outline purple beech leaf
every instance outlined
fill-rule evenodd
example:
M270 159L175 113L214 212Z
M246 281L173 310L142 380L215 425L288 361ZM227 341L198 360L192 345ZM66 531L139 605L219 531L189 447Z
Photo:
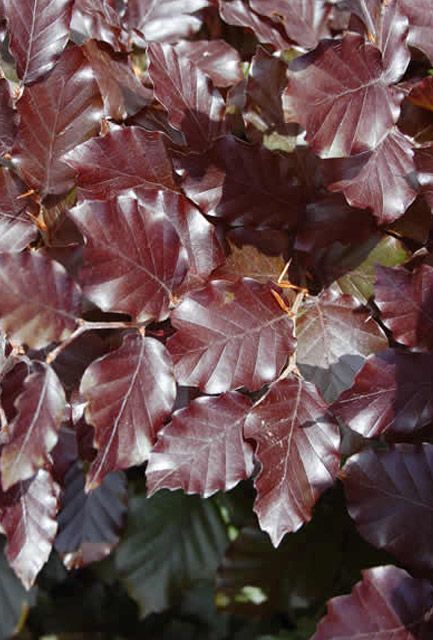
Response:
M433 605L433 587L429 581L415 578L402 569L389 565L364 570L362 581L357 583L350 594L333 598L327 603L327 613L320 622L311 640L355 640L363 638L370 640L386 640L384 639L403 640L427 639L433 631L430 612Z
M429 143L422 147L416 149L415 156L415 162L417 170L417 178L425 199L431 210L433 213L433 144Z
M252 446L243 439L243 427L252 403L247 397L235 392L229 392L216 397L202 397L194 400L185 408L174 413L171 422L158 433L158 439L150 454L149 461L146 469L147 489L150 495L163 488L173 489L182 489L189 494L197 493L206 498L218 491L228 491L252 474L254 467Z
M85 477L81 464L77 462L67 473L65 479L65 488L62 496L58 522L59 526L54 545L67 569L77 569L98 561L109 555L118 542L126 522L128 496L126 476L121 472L107 475L100 486L89 494L85 494Z
M188 269L188 256L173 225L161 211L153 211L151 207L130 197L120 197L109 201L83 202L70 211L70 216L85 237L84 262L79 274L79 278L86 296L103 310L129 314L139 321L164 320L168 315L172 293L182 282Z
M63 489L65 482L65 477L70 468L76 463L79 453L77 441L78 435L75 427L71 420L67 420L61 426L57 443L51 453L51 471L54 479Z
M224 120L225 110L225 103L219 91L213 87L212 81L190 58L178 54L175 48L167 44L151 43L147 51L149 59L149 75L153 85L155 96L168 112L169 123L176 129L183 133L188 146L193 151L202 151L209 147L213 140L223 135L227 130Z
M59 487L53 480L49 472L45 470L39 470L33 478L25 482L21 482L7 492L0 494L0 526L6 535L7 539L5 554L10 565L26 589L30 589L50 554L57 529L56 515L58 510Z
M429 111L433 111L433 76L427 76L415 84L411 89L407 97L410 102L417 106Z
M188 38L200 30L203 21L197 12L211 5L209 0L128 0L125 18L130 28L140 30L147 41L172 42ZM139 47L142 42L135 36ZM131 35L134 41L134 30Z
M108 473L143 463L148 457L152 446L156 440L156 434L172 410L176 395L176 387L169 356L164 346L153 338L146 338L136 333L124 337L121 347L91 364L85 371L80 387L80 393L87 404L85 412L86 421L95 428L94 444L97 450L97 455L90 468L87 479L86 490L96 489Z
M240 277L250 277L264 284L271 280L276 281L283 270L285 266L285 262L281 256L269 256L259 250L254 246L246 244L239 249L234 243L229 241L230 253L224 263L214 274L215 277L223 279L235 281Z
M286 93L297 120L306 130L306 140L314 152L323 158L344 157L374 149L392 128L400 114L400 104L403 98L403 92L388 86L379 50L373 45L365 42L359 34L348 33L340 39L322 41L314 51L295 59L290 66L289 81Z
M17 114L13 106L12 94L9 82L6 78L0 76L0 154L4 156L4 153L9 152L16 135L18 122Z
M234 26L250 28L259 42L270 44L276 49L286 49L290 47L290 41L282 25L275 23L272 20L253 11L246 0L218 0L219 11L222 19L229 24Z
M272 289L249 278L243 278L234 283L222 280L213 280L204 288L187 294L171 314L171 321L177 332L168 341L167 345L173 359L176 378L179 384L186 386L196 386L206 393L215 394L245 386L252 391L275 379L282 369L288 357L294 351L293 324L287 314L283 312L272 294Z
M1 408L4 413L5 423L5 442L7 442L9 436L8 429L8 424L13 421L17 414L17 409L14 402L23 391L23 384L30 371L30 362L26 359L18 359L7 364L1 374L0 383L1 394L0 392Z
M128 119L128 124L140 127L147 131L158 131L165 134L170 147L179 148L185 147L186 144L184 135L179 131L173 128L168 121L168 115L164 108L158 102L154 101L152 104L142 110L134 116Z
M10 50L15 59L19 78L25 83L34 82L51 70L60 56L68 41L73 0L19 0L3 0L4 14L7 20L10 39Z
M255 481L257 496L254 508L261 528L268 533L274 546L278 546L285 534L297 530L312 518L312 509L321 494L332 485L339 469L339 451L340 437L338 427L327 410L327 406L319 394L315 386L292 375L288 378L275 382L264 397L256 403L247 418L244 431L245 437L257 443L256 456L261 466L261 470Z
M376 270L377 276L375 287L375 301L381 313L382 320L385 325L392 333L395 340L409 347L421 350L433 351L433 267L426 265L421 265L411 272L401 267L393 268L378 266Z
M355 522L359 532L369 543L394 555L399 562L420 574L431 576L433 565L433 547L431 535L433 524L433 495L431 489L431 480L433 472L433 447L430 443L419 445L401 444L395 445L386 450L367 449L350 458L342 470L342 478L345 490L347 506L350 515Z
M153 212L153 215L165 216L173 225L187 254L188 260L188 271L186 277L180 285L181 292L204 285L208 277L224 260L224 255L222 247L218 239L214 226L210 224L197 208L182 194L166 190L149 190L139 190L138 199L145 208ZM179 295L178 288L175 295Z
M324 0L291 0L288 2L285 0L250 0L250 7L257 13L266 16L277 23L281 23L285 30L289 39L306 49L314 49L317 45L320 39L330 34L327 28L326 19L329 12L329 7Z
M33 223L29 214L35 212L35 206L33 201L29 197L23 198L19 197L26 193L27 189L26 185L13 173L6 168L1 167L0 170L0 252L20 252L31 242L35 240L37 235L37 228Z
M360 308L358 301L351 296L339 294L331 290L327 290L316 298L308 298L301 310L296 322L296 334L297 338L296 361L305 377L316 384L327 401L334 400L342 390L350 386L355 374L362 364L364 358L370 354L387 348L388 341L377 323L372 319L367 310Z
M341 394L332 407L333 412L353 430L366 437L376 437L385 432L400 434L408 434L429 424L433 419L433 354L413 353L392 349L379 354L370 356L356 376L352 386Z
M259 145L249 145L232 136L225 136L218 140L211 149L200 155L179 156L178 161L179 167L185 178L182 187L186 195L207 215L222 219L225 223L235 226L293 228L302 209L303 192L294 176L294 166L291 158L274 153Z
M30 375L24 380L23 389L15 402L17 414L8 428L10 433L8 441L2 448L0 462L2 487L5 492L18 482L28 480L43 466L50 466L49 454L57 443L60 427L65 415L66 403L65 393L58 377L50 366L40 362L34 362Z
M25 88L22 96L16 105L20 119L17 137L11 151L13 162L17 170L26 183L42 195L67 193L74 185L74 171L61 160L62 156L88 138L98 132L102 115L102 103L97 84L90 66L81 50L76 46L65 51L51 74L36 84Z
M120 52L128 49L128 35L123 27L119 14L116 10L114 0L75 0L70 24L72 35L76 32L77 38L72 37L80 44L89 39L93 39L108 43L114 51Z
M135 114L152 101L152 92L141 84L130 66L126 55L112 53L109 46L90 40L81 48L92 68L104 103L104 116L116 120L122 120Z
M210 78L216 87L229 87L236 84L242 80L244 76L242 70L240 57L238 51L223 40L201 40L191 41L183 40L175 45L175 51L179 58L186 57Z
M414 147L413 142L396 128L390 131L373 151L369 151L346 158L331 159L324 163L324 174L328 184L327 189L333 192L343 192L350 206L362 208L370 208L379 225L389 224L402 216L418 194L414 178L415 174Z
M26 344L33 349L41 349L51 342L64 340L71 334L76 325L76 318L79 314L81 295L80 289L59 263L34 252L26 252L17 254L0 254L0 279L2 292L0 298L0 326L14 344Z
M431 0L398 0L400 9L404 15L406 15L409 21L409 28L408 45L415 47L421 51L433 62L433 46L431 36L433 25L433 17Z
M148 132L138 127L128 127L110 132L104 136L92 139L77 147L63 158L65 163L72 167L77 173L76 180L78 187L79 200L104 200L134 188L149 188L162 187L177 190L171 164L165 144L165 137L158 131Z

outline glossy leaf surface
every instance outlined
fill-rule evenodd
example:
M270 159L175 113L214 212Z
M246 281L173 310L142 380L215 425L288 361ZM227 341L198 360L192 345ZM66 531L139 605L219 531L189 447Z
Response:
M251 407L251 403L248 398L236 392L230 392L220 396L197 398L186 408L174 413L171 422L158 433L158 440L152 450L146 470L147 486L150 496L161 488L182 489L188 494L197 493L206 498L218 491L229 491L240 481L249 477L253 471L253 447L243 439L243 428L246 417Z
M98 487L107 473L143 463L148 457L150 450L156 439L156 435L165 420L169 415L175 401L176 389L170 361L164 346L152 338L144 338L140 335L131 334L125 337L120 348L92 363L85 372L80 387L80 392L87 404L85 413L86 421L95 427L94 443L98 452L88 474L86 488L89 490Z
M14 343L25 344L36 349L46 346L53 341L60 341L69 336L75 326L80 304L80 290L60 264L41 255L29 252L17 254L0 254L0 278L2 285L2 294L0 298L0 325Z
M366 450L350 458L343 470L343 481L347 498L348 510L362 536L370 543L391 553L402 563L411 569L429 575L433 564L433 548L429 531L432 525L432 508L431 477L433 465L433 447L430 443L417 446L406 444L395 445L389 450ZM416 547L410 542L417 539Z
M292 322L279 306L272 294L269 286L259 284L252 279L244 278L235 283L219 280L213 281L204 288L185 296L171 315L171 322L178 332L168 340L168 347L173 359L176 378L179 383L186 386L197 386L206 393L217 393L244 386L253 391L277 377L294 347L292 332Z
M322 492L332 485L339 468L339 432L336 424L327 412L327 407L314 386L294 376L273 383L266 395L253 408L246 421L245 436L254 440L257 444L256 455L262 468L255 482L257 496L254 508L259 518L260 527L268 532L274 545L278 546L285 534L295 531L312 518L311 510Z
M166 217L131 198L125 197L105 202L85 202L74 208L70 215L85 237L84 264L80 272L80 279L86 296L105 311L112 311L128 313L139 321L162 320L167 318L171 293L184 279L187 268L187 254L174 227Z
M114 51L122 51L127 48L127 34L123 28L119 14L114 9L112 0L75 0L73 7L70 29L80 35L78 39L80 43L84 40L94 39L108 43Z
M28 198L18 198L26 193L26 185L14 174L5 168L0 168L0 252L18 252L25 248L28 244L36 238L37 230L31 219L30 215L34 209L33 202Z
M175 46L175 50L179 57L187 57L210 78L216 87L230 87L243 79L240 56L236 50L221 39L222 40L200 40L191 42L186 40L181 41Z
M140 30L147 41L156 41L169 42L190 37L200 29L202 22L197 12L209 5L209 0L131 0L128 4L126 18L130 27Z

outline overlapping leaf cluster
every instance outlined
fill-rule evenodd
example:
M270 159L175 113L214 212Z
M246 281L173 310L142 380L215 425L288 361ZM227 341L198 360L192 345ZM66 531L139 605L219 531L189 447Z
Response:
M348 512L363 540L390 554L387 566L359 565L366 573L350 594L333 599L312 638L425 637L432 633L433 519L433 261L431 249L431 208L433 204L433 3L429 0L127 0L1 0L3 76L0 81L0 320L1 333L0 526L6 537L6 560L28 590L55 548L68 569L82 568L109 555L122 536L115 567L145 615L173 607L183 589L215 576L219 606L238 613L240 603L253 602L259 616L281 609L273 576L290 569L292 579L307 569L296 565L296 553L315 546L313 509L323 493L343 484ZM320 597L308 587L288 589L295 599L283 607L296 625L296 601L311 609L356 583L356 577L324 588ZM232 490L244 480L255 486L254 512L242 518L216 498L200 500ZM1 633L7 638L20 612L8 609ZM333 545L347 525L335 515ZM132 496L127 530L128 477ZM287 263L290 283L278 277ZM250 595L256 588L269 606ZM9 589L21 589L8 574ZM273 551L260 529L270 535Z

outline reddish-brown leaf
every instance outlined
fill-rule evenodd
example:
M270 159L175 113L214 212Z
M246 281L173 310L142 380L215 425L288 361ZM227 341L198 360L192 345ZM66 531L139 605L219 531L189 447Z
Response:
M182 283L188 267L188 257L174 226L161 211L154 211L143 203L127 196L107 201L84 202L72 209L70 215L85 237L84 263L80 273L80 279L86 296L105 311L128 313L139 321L162 320L167 318L172 291Z
M249 145L232 136L226 136L218 140L211 149L201 155L192 155L179 157L179 165L185 173L185 179L182 186L187 196L197 204L204 213L221 219L225 222L234 226L242 226L293 228L300 212L303 194L299 185L294 177L294 166L291 158L274 153L259 145Z
M194 151L202 151L209 147L213 140L226 133L227 129L224 121L225 109L225 103L219 91L213 87L212 81L190 58L178 54L175 48L167 44L153 43L148 46L149 68L149 75L153 85L155 96L168 112L168 120L173 127L183 133L189 148Z
M39 362L34 362L30 375L25 379L22 392L15 401L15 406L17 414L9 427L9 436L8 441L2 448L0 462L2 487L5 492L18 482L28 480L42 467L49 464L49 454L56 444L61 423L65 416L66 400L62 386L55 372L46 364Z
M420 445L398 444L387 450L367 449L350 458L343 469L342 476L349 513L354 520L361 535L371 544L392 553L401 563L418 572L431 575L433 567L433 543L431 533L433 526L433 494L431 490L431 480L433 472L433 447L430 443Z
M415 156L415 160L417 171L417 178L426 201L433 212L433 144L427 144L420 148L416 149Z
M306 378L315 383L327 401L333 400L351 384L354 375L362 364L364 357L387 348L388 342L378 324L372 319L367 310L361 309L356 299L347 295L341 295L331 290L327 290L318 297L308 299L302 309L296 324L297 346L296 354L297 362Z
M13 107L11 91L9 82L5 77L0 77L0 154L2 155L10 150L16 135L17 129L17 113Z
M286 93L298 121L306 130L306 140L314 151L322 157L343 157L374 149L392 128L399 116L403 93L387 85L380 52L374 45L365 42L359 34L348 33L340 39L322 41L314 51L296 59L292 63ZM374 112L374 120L370 117Z
M253 473L253 447L243 439L243 428L246 417L251 407L251 402L247 397L235 392L229 392L216 397L202 397L192 401L189 406L173 414L172 421L158 433L158 439L150 454L146 472L148 490L151 495L161 488L181 489L190 494L198 493L204 497L208 497L218 491L228 491Z
M60 341L68 337L76 325L76 318L79 313L80 303L80 289L72 280L60 264L42 255L30 252L15 254L0 254L0 279L2 291L0 298L0 325L13 343L26 344L35 349L43 348L53 341Z
M263 283L270 281L268 280L276 281L283 270L285 266L285 262L281 256L269 256L260 251L254 246L246 244L239 249L234 243L229 241L230 253L225 262L215 273L214 276L223 279L232 280L236 280L240 277L249 277Z
M48 194L61 194L70 190L74 183L74 171L61 160L62 156L88 138L98 132L102 115L102 103L99 91L90 66L81 50L77 46L66 50L50 75L38 83L24 89L24 93L16 105L20 119L17 138L11 152L14 164L26 183L44 196Z
M197 12L210 5L210 0L129 0L126 13L126 20L131 28L140 30L147 41L173 42L191 37L195 33L200 30L202 23L200 16ZM143 44L141 40L136 38L138 45ZM131 35L134 39L134 31Z
M343 392L333 406L333 412L352 429L365 437L376 437L387 431L397 433L410 433L427 425L433 420L433 354L413 353L391 349L379 354L369 357L357 375L351 388Z
M433 61L433 48L431 36L433 25L433 16L431 0L399 0L400 9L407 17L409 21L409 31L408 44L417 48L428 56L431 61Z
M114 51L125 51L128 47L128 35L122 24L119 14L115 9L115 2L112 0L75 0L73 8L71 23L71 36L78 44L82 44L84 40L94 39L108 43Z
M218 87L229 87L241 81L244 78L242 70L240 57L238 51L223 40L201 40L191 41L183 40L175 45L175 51L179 57L187 57L199 68L210 77L214 85Z
M6 555L8 562L27 590L31 587L50 554L57 529L56 515L58 510L58 499L60 490L48 471L40 470L32 479L18 484L7 492L0 494L0 526L5 533L7 538Z
M327 411L327 406L313 385L294 376L273 383L267 393L252 409L245 423L245 436L254 440L257 444L256 455L261 465L261 470L255 482L257 496L254 509L258 516L260 525L270 536L274 546L278 546L285 534L296 530L311 519L313 506L323 491L332 485L339 469L339 447L340 439L338 427Z
M433 267L426 265L421 265L411 272L401 267L391 268L380 266L376 268L377 278L375 286L375 301L381 313L381 317L384 323L392 332L395 340L411 348L433 350Z
M270 19L253 11L246 0L218 0L219 10L222 19L229 24L236 26L250 28L259 42L271 44L275 49L286 49L290 47L290 41L283 27Z
M222 280L214 280L204 288L186 295L171 314L171 322L178 332L168 340L168 347L174 362L176 379L183 386L197 386L206 393L217 393L246 386L249 390L257 390L266 383L273 381L282 369L288 357L294 351L293 324L287 314L283 312L272 294L270 287L248 278L243 278L234 283Z
M10 50L16 61L18 77L25 83L30 83L35 81L52 69L68 42L69 30L73 0L19 0L3 0L4 14L7 20L10 39Z
M433 605L433 588L430 582L412 577L402 569L391 565L377 567L363 571L363 580L355 585L350 595L341 596L331 599L327 605L327 614L320 622L316 632L310 640L353 640L364 638L371 640L403 640L428 639L433 631L430 612Z
M35 207L33 202L29 197L23 198L18 198L27 192L26 186L16 175L5 168L0 168L0 252L18 252L22 250L37 237L37 228L33 223L30 214L35 213Z
M171 164L165 144L165 137L159 132L149 132L133 126L113 131L102 137L92 139L79 146L64 157L64 161L77 172L76 180L80 199L95 200L105 200L130 189L163 187L175 190L177 189Z
M412 141L395 127L385 137L373 151L368 151L349 158L331 159L324 164L325 177L329 183L327 188L331 191L342 191L351 207L370 208L379 225L391 223L403 215L417 195L416 183L414 179L415 173L414 149Z
M93 425L95 429L94 443L97 450L97 455L90 468L86 486L87 490L94 489L100 485L104 477L110 472L141 464L147 459L152 446L156 440L156 434L171 411L176 397L176 387L169 356L163 345L152 338L144 338L136 333L125 337L120 348L92 363L85 372L80 387L80 393L87 402L85 416L88 423Z
M61 556L66 567L71 570L80 568L101 560L109 555L118 542L126 522L128 493L126 478L122 472L110 474L105 477L101 485L89 494L85 494L85 477L81 464L77 462L66 474L64 492L62 496L60 512L58 517L59 529L54 545L57 551Z
M411 88L410 92L407 97L409 101L417 106L429 111L433 111L433 76L428 76L418 82Z

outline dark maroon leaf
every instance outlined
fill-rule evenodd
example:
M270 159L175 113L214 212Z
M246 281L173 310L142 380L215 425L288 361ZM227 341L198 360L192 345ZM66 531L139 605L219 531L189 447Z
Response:
M186 277L180 285L182 292L205 284L207 278L224 260L224 254L216 233L214 226L210 224L200 212L186 197L181 194L166 190L149 190L141 191L139 195L139 202L143 203L144 207L157 215L167 217L174 227L187 254L188 260L188 272Z
M27 192L25 184L14 174L5 168L0 168L0 252L18 252L22 250L37 237L37 228L33 223L30 215L35 211L34 204L29 197L23 198L19 197Z
M104 102L104 116L117 120L121 120L133 115L146 105L150 104L152 97L152 92L144 87L134 73L130 66L126 55L118 54L113 54L108 46L91 40L84 46L82 50L92 68Z
M417 106L430 111L433 111L433 76L428 76L418 82L411 88L410 92L407 97L411 102Z
M0 77L0 154L2 155L10 150L16 135L17 127L17 115L12 103L12 98L10 86L8 81L5 77Z
M329 35L329 31L326 27L326 19L329 12L329 8L324 0L290 0L290 2L283 0L250 0L251 7L255 12L266 16L274 21L283 25L289 39L295 42L306 49L313 49L317 46L319 39Z
M59 487L53 480L49 472L41 469L32 479L18 484L7 492L0 494L0 525L7 537L6 556L9 563L25 587L29 589L33 584L39 572L49 557L57 528L56 516L58 508Z
M82 375L87 367L92 361L106 353L107 347L99 332L93 331L87 331L75 339L65 348L59 353L53 362L52 366L65 388L71 390L79 385Z
M156 440L156 434L173 407L176 394L176 388L169 357L163 345L151 338L145 338L137 334L125 336L121 348L93 362L85 372L80 387L80 393L87 402L85 414L86 421L95 427L95 445L98 452L88 474L86 488L90 490L98 487L109 472L141 464L147 459L151 448Z
M311 640L355 640L359 638L368 638L368 640L379 640L387 638L395 640L427 640L433 630L430 613L433 605L433 587L428 581L414 578L402 569L390 565L373 568L363 571L363 581L356 584L351 594L334 598L327 603L328 612L318 625L318 629Z
M66 50L53 71L47 78L25 89L17 105L20 120L17 138L11 151L15 166L27 184L43 195L64 193L70 190L74 183L74 171L61 160L62 156L88 138L98 132L102 115L102 101L90 66L78 46Z
M172 144L176 147L184 147L186 143L184 135L179 131L173 128L168 121L168 115L164 108L158 103L155 100L149 107L145 108L128 120L128 124L140 126L147 131L158 131L165 134L169 139Z
M201 155L192 155L179 158L179 165L186 173L183 188L187 196L194 202L208 215L217 217L234 226L283 227L291 228L295 224L301 207L302 197L301 189L294 178L292 159L272 152L261 146L247 144L232 136L225 136L216 142L213 148Z
M126 32L123 28L119 14L115 9L115 2L112 0L75 0L72 13L71 26L72 36L76 31L78 44L82 44L83 41L93 39L108 43L114 51L125 51L128 47L128 36Z
M24 343L35 349L43 348L53 341L60 341L68 337L76 325L76 317L79 313L80 301L80 290L60 264L34 252L26 252L18 254L0 254L0 277L2 292L0 299L0 326L14 343L20 344Z
M32 366L31 374L25 379L22 392L16 399L15 404L17 414L9 427L9 440L2 448L0 461L2 485L4 492L20 481L28 480L42 467L49 464L48 455L57 443L60 426L65 415L66 398L61 384L54 371L48 365L37 362Z
M239 82L244 78L243 74L239 54L236 50L223 40L209 40L188 41L184 40L175 45L175 50L179 58L185 57L189 58L195 65L211 78L214 85L218 87L229 87Z
M73 0L22 0L18 3L14 0L3 0L4 14L7 20L10 39L10 50L16 61L18 77L25 83L31 83L38 79L52 69L68 42L69 30Z
M409 45L417 48L427 55L432 62L433 60L433 47L431 37L433 26L433 17L431 0L399 0L400 9L407 17L409 21L409 34L408 41Z
M4 414L5 422L5 442L8 438L8 424L12 422L16 416L17 412L15 401L22 392L24 382L29 373L30 362L24 359L13 362L7 362L1 375L1 381L0 385L1 391L1 408Z
M392 332L396 341L413 348L433 350L433 267L426 265L422 265L411 272L401 267L393 268L378 266L376 270L377 274L375 289L375 301L380 310L383 322Z
M168 340L168 348L173 358L176 378L182 386L198 386L202 391L213 394L245 386L252 391L275 379L282 369L288 357L294 350L291 319L281 309L272 294L271 288L248 278L243 278L234 283L222 280L214 280L204 288L186 295L171 315L171 322L178 332Z
M350 458L344 467L342 474L349 513L354 520L361 535L370 543L393 554L400 562L414 570L430 575L433 567L433 545L430 533L433 526L433 497L431 489L431 479L433 471L433 446L425 443L417 446L406 444L395 445L388 450L378 450L368 449Z
M52 462L51 469L54 480L63 487L65 481L65 477L70 468L76 463L78 456L77 433L71 421L63 423L60 429L57 443L51 453Z
M127 509L127 485L126 478L122 472L110 474L105 477L101 485L89 494L84 493L85 477L80 464L76 463L68 472L65 479L65 487L61 502L61 507L58 519L59 527L54 546L68 569L77 569L105 558L117 544L125 524Z
M214 274L215 277L228 280L236 280L240 277L249 277L265 284L270 280L277 281L278 277L285 267L285 263L281 256L269 256L259 251L256 247L246 244L239 249L234 243L229 241L230 249L230 253L225 262Z
M282 26L265 17L253 11L246 0L218 0L219 10L222 19L227 23L235 26L246 27L252 30L256 38L261 42L270 44L277 49L286 49L290 46L290 42L285 31Z
M416 167L418 171L417 177L425 198L432 211L433 211L433 144L429 144L416 150L415 157Z
M304 375L317 386L328 401L334 400L342 390L350 386L354 375L362 364L364 357L387 348L388 343L382 331L366 310L362 309L356 299L347 295L343 295L331 290L327 290L318 297L307 299L296 322L296 334L297 338L296 361Z
M161 320L167 318L172 291L182 283L188 267L187 254L173 225L165 216L133 198L120 197L111 201L83 202L69 213L85 237L84 263L80 273L80 279L86 296L103 310L127 313L140 321Z
M211 80L191 59L178 54L175 48L167 44L153 43L148 46L149 68L149 75L153 84L155 96L168 112L168 120L173 127L183 133L190 149L196 151L203 151L211 144L214 139L226 133L226 127L224 122L225 108L224 100L218 90L214 88Z
M382 353L369 357L357 375L351 388L343 392L333 407L333 412L352 429L365 437L375 437L384 432L403 433L408 434L429 424L433 419L433 354L412 353L391 349Z
M158 433L158 439L150 454L146 471L148 495L151 495L161 488L181 489L190 494L197 493L206 498L218 491L228 491L253 473L253 447L243 439L243 428L246 417L251 407L251 401L237 392L230 392L216 397L202 397L195 400L187 407L173 414L172 421Z
M350 205L354 207L365 208L369 206L379 225L388 224L402 216L409 206L415 199L417 192L416 184L414 179L415 171L414 153L412 141L395 127L385 137L373 151L368 151L349 158L331 159L324 164L325 177L329 183L327 188L331 191L342 191Z
M174 180L171 163L167 153L164 136L159 132L149 132L137 127L129 127L110 132L104 136L90 140L77 147L65 157L64 161L77 172L76 180L78 185L80 199L94 200L98 199L103 200L130 189L139 188L154 188L158 186L176 190L176 184Z
M257 496L254 509L258 516L260 525L270 536L274 546L278 546L285 534L297 530L312 517L312 508L323 491L332 485L339 469L339 445L340 439L338 427L327 411L327 406L313 385L292 375L273 384L266 395L256 403L246 420L245 436L254 440L257 444L256 455L261 465L261 470L255 482Z
M306 129L306 140L314 151L322 157L343 157L374 149L392 128L399 116L403 93L388 86L379 50L373 45L365 42L359 34L347 33L342 39L321 41L316 50L292 61L289 77L289 84L286 92L296 116L296 120ZM374 113L374 121L371 120L370 113Z
M202 22L200 15L196 13L210 4L209 0L128 0L126 19L130 27L140 30L147 41L173 42L191 36L201 29ZM141 40L136 43L140 46Z

